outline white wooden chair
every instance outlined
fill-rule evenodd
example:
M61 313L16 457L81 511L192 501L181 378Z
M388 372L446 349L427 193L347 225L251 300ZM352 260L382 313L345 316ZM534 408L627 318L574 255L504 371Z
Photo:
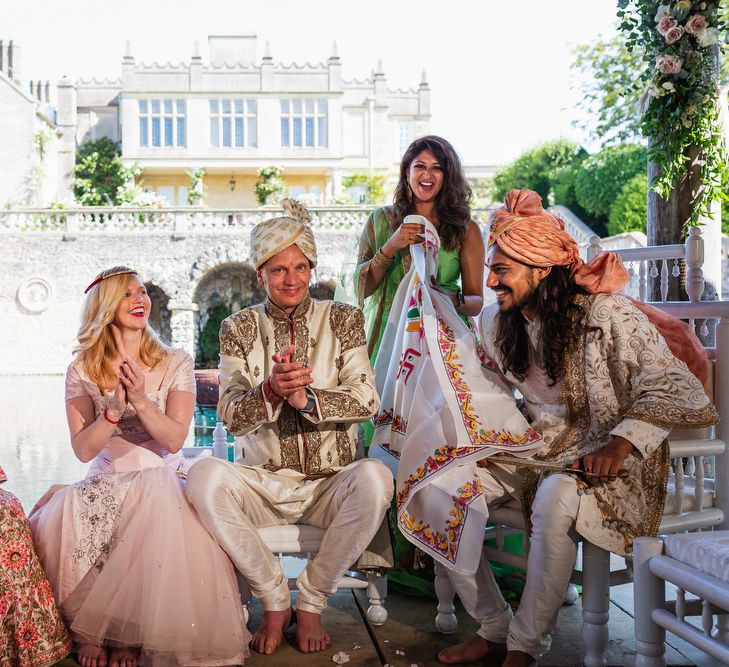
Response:
M659 533L674 533L723 526L729 514L729 456L724 453L729 437L729 302L699 302L704 289L703 272L703 241L698 227L692 227L685 244L616 250L633 275L637 263L638 298L645 299L648 278L659 278L662 297L666 298L670 278L679 279L671 265L682 259L686 262L686 290L691 302L655 302L651 304L678 318L693 320L721 318L716 330L716 348L707 349L713 368L715 404L725 419L717 427L694 432L673 432L669 441L672 472L669 478L668 496ZM582 584L583 636L585 647L584 664L588 667L600 667L605 664L605 653L608 641L609 587L632 581L632 562L623 569L610 572L610 553L586 541L582 541L582 569L573 573L572 584ZM490 560L526 569L526 556L519 556L502 551L505 535L525 529L520 504L512 502L490 510L490 520L495 525L487 529L487 535L496 538L496 547L484 547L484 553ZM438 599L436 626L443 633L453 633L458 625L453 604L454 592L443 566L435 565L435 588ZM598 238L592 237L588 250L588 259L601 251ZM528 553L529 541L524 536L524 550ZM705 321L701 333L707 334ZM572 589L567 596L577 597Z
M725 664L729 665L729 530L721 530L697 533L686 533L661 537L642 537L635 540L634 567L634 607L635 613L636 667L665 667L665 634L667 629L685 641ZM670 582L678 587L675 603L666 602L666 582ZM686 616L701 616L701 630L686 621ZM694 600L686 600L686 591L698 597Z
M286 571L284 557L289 556L310 560L317 553L325 532L321 527L305 524L288 525L267 527L259 529L259 534L264 543L278 558L283 572ZM387 580L385 572L368 571L364 576L354 572L347 573L338 582L337 589L366 589L369 605L366 613L367 619L374 625L383 625L387 619L385 600L387 593ZM198 457L211 455L224 460L228 460L227 430L222 422L217 422L213 435L213 447L187 447L182 450L186 457L193 459ZM251 592L244 578L239 575L238 579L242 602L246 607L251 598ZM294 581L290 579L289 586L294 588Z

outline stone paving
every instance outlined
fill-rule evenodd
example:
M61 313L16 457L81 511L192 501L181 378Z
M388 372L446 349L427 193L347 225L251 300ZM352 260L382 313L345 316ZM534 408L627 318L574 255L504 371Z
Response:
M293 631L287 632L285 642L272 657L253 653L246 662L246 667L332 667L334 653L343 652L349 656L349 667L436 667L436 654L440 649L464 639L476 631L476 624L458 607L459 629L455 635L443 636L434 627L435 601L392 593L387 597L388 621L381 627L371 627L364 617L367 601L362 591L341 591L332 597L322 620L334 641L328 650L317 654L302 654L293 647ZM607 667L635 667L635 641L633 635L632 584L612 588L610 612L610 639L607 655ZM581 608L579 603L562 608L551 651L539 663L544 667L570 667L582 665ZM665 659L668 666L714 667L717 662L675 637L669 635ZM261 607L255 600L250 606L252 626L256 626L261 616ZM76 667L76 663L69 657L55 667ZM496 664L492 662L464 663L465 667Z

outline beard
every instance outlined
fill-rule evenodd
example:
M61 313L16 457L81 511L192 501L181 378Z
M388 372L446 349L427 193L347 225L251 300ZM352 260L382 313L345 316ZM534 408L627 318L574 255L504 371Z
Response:
M522 296L518 300L514 300L510 306L506 308L500 308L501 312L513 312L520 311L530 304L536 292L536 286L534 277L531 273L526 276L526 283L528 288ZM495 288L507 290L509 294L513 297L513 290L510 288L503 285L499 285Z

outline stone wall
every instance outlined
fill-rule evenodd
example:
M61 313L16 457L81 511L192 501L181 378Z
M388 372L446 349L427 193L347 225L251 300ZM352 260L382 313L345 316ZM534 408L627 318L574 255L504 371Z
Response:
M222 269L240 269L231 272L246 276L253 270L248 263L249 247L249 229L232 229L190 234L182 238L166 232L124 233L80 232L73 235L60 231L3 233L0 240L4 279L0 288L0 321L4 323L0 353L0 374L61 373L70 361L84 296L83 291L101 269L119 264L126 264L138 269L143 280L155 286L168 298L169 328L172 343L194 354L199 313L208 305L199 303L215 285L214 275ZM322 258L312 281L321 283L335 280L353 244L353 235L350 230L317 230L317 240Z

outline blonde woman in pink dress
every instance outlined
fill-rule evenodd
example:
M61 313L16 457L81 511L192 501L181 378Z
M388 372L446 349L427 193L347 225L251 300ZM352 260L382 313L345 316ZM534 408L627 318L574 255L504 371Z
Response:
M196 400L192 359L186 352L163 346L148 324L151 302L145 287L133 270L123 266L105 270L88 287L75 356L66 376L66 407L72 447L79 460L93 463L86 479L69 486L51 488L29 516L35 544L62 614L77 647L78 662L84 667L116 667L241 664L247 655L249 638L234 572L229 559L205 529L184 496L185 464L180 451L189 429Z

